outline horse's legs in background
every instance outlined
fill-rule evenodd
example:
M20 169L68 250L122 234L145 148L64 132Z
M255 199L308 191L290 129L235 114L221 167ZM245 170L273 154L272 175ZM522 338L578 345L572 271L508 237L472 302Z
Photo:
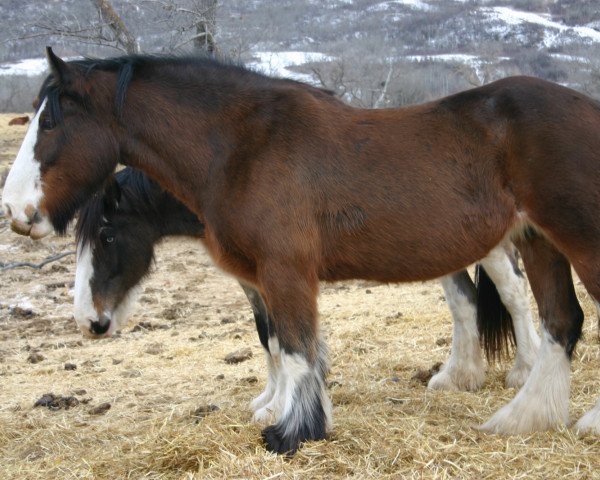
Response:
M534 326L528 297L527 282L523 273L519 270L515 256L513 246L510 242L494 249L480 262L486 273L494 283L503 304L511 315L516 342L515 364L506 376L506 386L519 388L524 384L536 360L540 344L540 340Z
M486 371L480 346L476 315L476 293L475 286L467 271L463 271L447 276L440 279L448 306L453 318L453 332L451 352L449 359L442 367L438 373L431 378L428 384L428 388L442 390L477 390L484 384Z
M539 353L532 370L524 385L511 402L502 408L480 428L485 431L509 434L514 434L545 430L568 422L569 410L570 372L570 358L581 331L583 313L576 297L572 279L570 262L547 239L536 234L515 241L522 256L532 290L538 304L540 314L542 337Z
M303 267L291 268L292 262L271 262L263 266L259 279L269 313L269 350L274 357L279 355L279 375L277 389L271 402L266 406L274 415L276 423L263 430L263 437L268 449L278 453L294 453L303 441L324 439L331 424L331 404L325 388L325 377L328 367L325 343L319 340L316 299L318 291L318 279L315 273L302 271Z
M278 369L279 357L274 357L269 350L268 340L269 336L268 313L265 305L259 293L253 288L240 283L241 286L251 305L253 312L259 339L264 349L268 372L267 383L263 392L251 402L250 407L254 413L269 403L272 399L275 393L277 385ZM264 422L265 418L261 418L254 415L254 421L260 422Z

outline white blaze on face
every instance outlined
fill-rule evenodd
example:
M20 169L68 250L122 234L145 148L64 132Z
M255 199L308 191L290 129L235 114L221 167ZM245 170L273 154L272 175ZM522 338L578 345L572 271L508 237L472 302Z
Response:
M93 275L93 266L92 262L93 256L93 252L89 244L83 245L79 244L77 250L77 261L74 290L74 316L77 323L83 333L89 335L92 321L98 321L99 317L94 307L90 282Z
M34 117L26 134L15 161L8 175L2 194L2 207L12 218L13 226L18 228L19 233L28 234L35 238L40 238L50 233L53 229L48 219L44 217L38 222L31 225L31 213L38 211L42 195L40 163L35 158L34 151L39 129L40 116L45 107L47 99L45 99Z

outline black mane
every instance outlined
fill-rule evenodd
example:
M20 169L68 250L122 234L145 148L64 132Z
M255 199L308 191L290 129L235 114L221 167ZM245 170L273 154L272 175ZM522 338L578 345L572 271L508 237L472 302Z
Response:
M274 78L253 70L241 64L208 56L167 56L144 54L135 54L103 59L93 59L89 58L70 61L66 63L77 67L87 76L95 71L112 72L117 73L117 83L115 95L115 111L119 116L122 112L128 87L135 76L158 67L172 66L177 68L181 71L182 67L194 71L202 70L202 77L198 77L198 83L213 80L215 84L243 81L245 87L254 87L258 89L272 88L274 84L299 86L307 89L316 96L335 98L333 91L316 87L294 80L282 78ZM62 119L59 100L60 95L64 93L59 85L55 83L51 74L44 81L39 97L40 101L47 97L51 115L55 122L60 123ZM78 99L84 103L84 99Z

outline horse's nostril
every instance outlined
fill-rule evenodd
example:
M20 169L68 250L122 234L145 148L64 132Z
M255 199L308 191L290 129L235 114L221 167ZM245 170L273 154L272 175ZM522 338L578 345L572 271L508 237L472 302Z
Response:
M29 224L36 223L40 223L38 222L40 221L36 222L36 218L39 218L41 221L41 218L36 208L30 204L25 207L25 208L24 212L27 218L27 223Z
M6 207L6 214L7 218L12 218L12 211L10 205L7 204Z
M90 328L92 332L98 335L104 334L109 330L110 324L110 318L104 315L102 315L98 321L92 321Z

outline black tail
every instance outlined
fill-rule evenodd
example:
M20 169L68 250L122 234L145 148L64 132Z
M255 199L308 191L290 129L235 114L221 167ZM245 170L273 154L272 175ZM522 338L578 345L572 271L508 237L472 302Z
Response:
M482 266L477 263L475 273L475 281L477 296L477 323L481 345L485 352L488 362L498 361L509 353L510 347L516 346L516 339L514 329L513 320L510 314L502 302L496 287Z

